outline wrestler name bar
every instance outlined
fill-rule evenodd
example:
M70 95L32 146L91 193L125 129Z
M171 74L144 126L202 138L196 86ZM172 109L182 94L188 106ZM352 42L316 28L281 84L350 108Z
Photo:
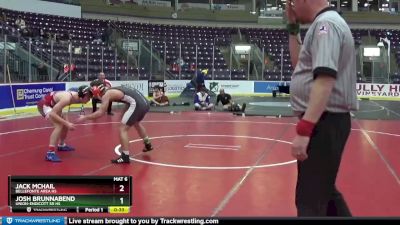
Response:
M62 211L68 212L71 211L69 207L86 207L88 210L100 212L107 212L103 207L115 206L122 207L130 207L132 204L132 176L39 176L9 176L9 193L8 198L9 206L16 212L24 211L29 209L38 211L49 212L63 209Z

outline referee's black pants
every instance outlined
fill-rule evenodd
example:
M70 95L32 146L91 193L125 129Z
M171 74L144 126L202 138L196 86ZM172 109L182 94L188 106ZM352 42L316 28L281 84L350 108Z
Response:
M92 98L92 106L93 112L96 112L97 110L97 103L101 103L101 100L100 100L96 98ZM111 114L112 106L112 102L110 102L110 104L108 106L107 113L110 114Z
M335 183L342 156L343 151L351 129L351 120L350 113L335 113L325 112L317 123L310 140L307 151L309 158L302 162L298 161L298 177L296 189L296 202L297 212L299 217L316 216L351 216L351 213L342 195L336 187Z

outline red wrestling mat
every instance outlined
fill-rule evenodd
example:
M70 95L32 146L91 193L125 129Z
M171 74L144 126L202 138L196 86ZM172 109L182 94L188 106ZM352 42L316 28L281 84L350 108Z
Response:
M140 153L143 145L135 130L131 129L131 155L134 161L129 165L112 165L109 160L116 157L115 149L119 142L118 133L119 115L104 117L90 124L77 125L78 129L69 133L67 143L75 147L76 151L58 153L63 163L49 163L44 160L52 125L40 117L4 121L0 121L0 176L1 181L0 192L0 215L11 215L7 206L7 175L129 175L133 177L133 207L129 216L289 216L295 216L294 194L296 179L296 163L290 155L290 143L294 135L295 118L283 118L275 119L252 117L239 117L226 113L180 113L179 114L149 113L144 120L144 125L153 141L154 150L148 153ZM346 147L337 184L347 200L354 216L400 216L400 183L398 175L400 171L400 133L398 121L353 121L353 129ZM72 120L79 115L73 113ZM80 212L79 216L86 216Z

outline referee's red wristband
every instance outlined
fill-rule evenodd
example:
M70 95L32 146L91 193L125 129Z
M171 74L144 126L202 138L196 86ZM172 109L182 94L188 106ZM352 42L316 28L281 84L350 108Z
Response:
M297 123L296 130L297 134L301 136L305 136L310 137L314 129L315 125L315 123L302 119Z

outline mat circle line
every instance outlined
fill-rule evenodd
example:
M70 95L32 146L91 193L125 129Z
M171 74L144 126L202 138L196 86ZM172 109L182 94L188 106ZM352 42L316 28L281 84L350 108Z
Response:
M129 158L133 161L151 165L176 168L190 169L209 170L241 170L253 168L264 168L282 166L295 163L298 161L294 160L283 162L277 163L252 166L232 166L228 167L210 166L193 166L164 163L152 162L138 159L134 157ZM189 134L185 135L179 135L161 136L149 138L153 140L156 139L174 138L189 137L221 137L240 138L244 138L260 140L274 141L287 144L293 144L290 142L272 138L258 137L249 136L233 135L224 135L202 134ZM120 155L119 149L121 145L117 145L114 150L117 155ZM138 142L143 140L141 139L130 140L130 143Z

